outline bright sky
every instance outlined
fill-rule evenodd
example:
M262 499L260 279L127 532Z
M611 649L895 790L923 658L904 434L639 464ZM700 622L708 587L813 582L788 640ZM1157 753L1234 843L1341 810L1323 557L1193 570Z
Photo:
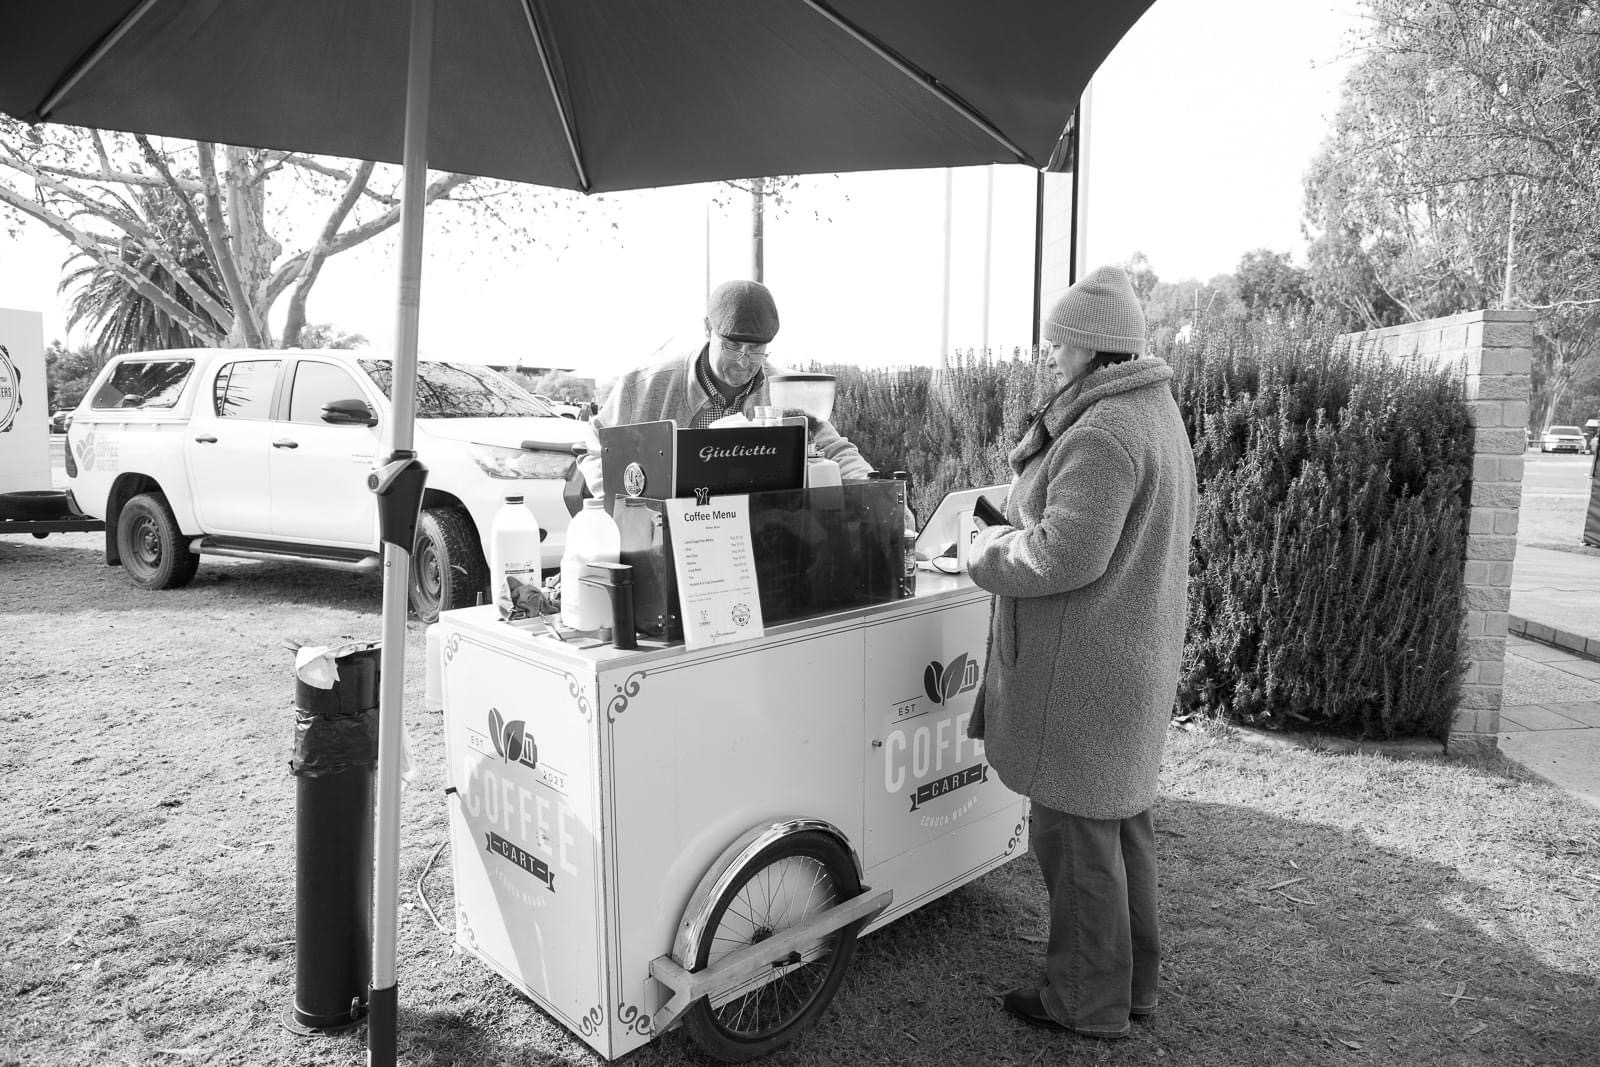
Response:
M1090 264L1120 262L1143 250L1159 277L1173 281L1231 271L1245 251L1263 247L1305 258L1299 222L1303 173L1329 127L1356 17L1352 0L1158 0L1095 76L1089 144L1087 217ZM779 359L889 365L936 362L945 336L952 348L1025 346L1031 339L1034 175L1024 167L850 174L810 180L787 213L767 219L765 264L784 325L772 348ZM432 356L570 367L602 379L646 360L660 346L699 340L707 284L749 275L748 199L713 207L706 186L607 196L603 222L561 237L559 257L544 245L486 256L468 233L429 228L422 292L421 348ZM330 262L311 297L309 318L366 335L381 349L393 344L397 238L371 243ZM64 315L55 288L68 247L38 228L0 254L0 305L44 312L46 339L63 337ZM952 191L949 320L944 325L945 203L947 176Z

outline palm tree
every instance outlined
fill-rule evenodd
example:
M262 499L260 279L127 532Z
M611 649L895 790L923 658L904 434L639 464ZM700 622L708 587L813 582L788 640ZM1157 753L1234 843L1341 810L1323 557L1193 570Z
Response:
M78 251L66 263L58 292L73 291L68 305L67 330L83 322L93 330L91 348L100 359L121 353L206 345L138 291L112 263L139 276L202 319L215 322L177 282L165 266L138 241L128 236L104 240L98 253ZM133 203L119 197L122 208L137 227L157 234L168 254L221 305L228 306L224 285L202 239L189 226L184 209L170 188L140 188Z

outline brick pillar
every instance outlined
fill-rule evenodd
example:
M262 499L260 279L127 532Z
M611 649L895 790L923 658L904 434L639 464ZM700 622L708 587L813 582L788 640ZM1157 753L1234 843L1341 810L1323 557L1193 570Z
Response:
M1497 746L1511 582L1515 555L1529 407L1533 313L1519 310L1484 310L1348 336L1356 343L1368 342L1387 355L1402 358L1419 358L1460 368L1476 428L1464 576L1465 583L1464 624L1468 664L1461 697L1448 737L1449 752L1465 755L1492 752Z

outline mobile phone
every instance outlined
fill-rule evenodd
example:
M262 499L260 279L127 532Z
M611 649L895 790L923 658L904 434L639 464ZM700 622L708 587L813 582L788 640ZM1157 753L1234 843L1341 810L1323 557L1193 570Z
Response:
M1002 525L1007 525L1007 520L1000 510L985 497L979 496L974 503L973 513L975 522L983 526Z

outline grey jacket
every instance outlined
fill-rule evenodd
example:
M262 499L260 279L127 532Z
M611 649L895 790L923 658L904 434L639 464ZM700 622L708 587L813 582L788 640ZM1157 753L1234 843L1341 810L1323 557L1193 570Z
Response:
M666 419L675 419L682 428L690 425L694 415L711 400L694 373L694 363L706 349L704 344L666 358L650 366L629 371L617 381L598 414L592 419L589 452L580 465L592 493L600 496L602 481L598 439L592 432L599 428ZM863 481L873 469L849 440L841 436L830 422L822 420L813 427L810 438L824 456L838 462L842 481ZM761 380L746 398L742 409L748 416L754 407L770 404L767 378L784 370L770 365L762 372Z
M995 596L988 659L973 734L984 738L990 762L1007 786L1051 808L1089 818L1128 818L1153 806L1158 769L1176 689L1185 632L1189 551L1197 494L1193 455L1169 386L1172 370L1160 360L1147 357L1100 369L1038 419L1009 457L1015 476L1006 510L1010 524L981 530L971 547L970 577Z

